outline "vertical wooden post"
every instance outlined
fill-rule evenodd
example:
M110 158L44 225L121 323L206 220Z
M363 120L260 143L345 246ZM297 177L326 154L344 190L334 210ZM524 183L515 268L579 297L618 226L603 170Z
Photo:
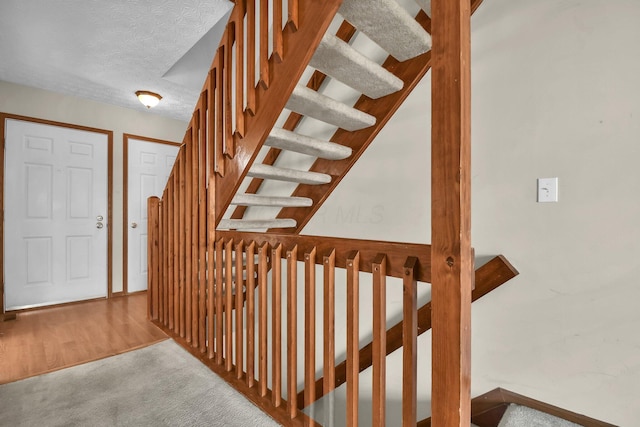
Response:
M324 294L323 324L324 326L324 344L323 367L324 372L323 389L323 395L329 394L335 387L335 369L330 368L336 366L335 361L335 249L332 249L330 253L323 258Z
M278 244L278 246L272 249L272 308L271 312L272 316L272 320L271 324L272 330L272 403L274 407L278 408L281 404L282 391L281 386L282 382L281 363L281 334L282 330L281 325L282 314L281 299L281 282L282 276L281 267L282 253L283 249L282 244Z
M432 5L432 183L432 220L432 337L432 425L441 427L468 426L470 422L470 325L473 261L471 248L470 145L470 0L433 0Z
M346 372L347 392L346 423L348 427L357 427L359 418L358 410L359 394L359 366L360 362L359 355L359 269L360 256L359 252L355 252L346 259L347 286L347 347Z
M148 318L155 321L158 317L158 282L160 278L159 271L159 267L160 263L158 254L159 248L159 198L154 196L147 199L148 225L147 253L148 289L147 295L148 309Z
M417 263L417 258L413 257L409 257L406 261L404 266L403 287L403 345L403 376L402 415L403 427L414 427L417 422L417 328L418 323L417 318L417 282L415 278Z
M313 247L309 253L305 253L305 319L304 323L305 327L304 360L304 370L305 398L304 403L305 407L316 401L315 392L316 358L316 292L315 269L316 247Z
M287 408L289 417L293 419L297 416L297 345L297 323L298 319L297 300L297 246L295 246L289 251L287 251Z
M372 354L373 384L372 415L372 426L385 426L386 405L386 349L387 345L386 338L386 256L383 254L378 254L372 263L373 277L373 331Z

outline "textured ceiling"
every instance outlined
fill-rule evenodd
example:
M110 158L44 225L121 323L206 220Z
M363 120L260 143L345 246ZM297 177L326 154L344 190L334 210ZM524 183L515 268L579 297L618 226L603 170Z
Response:
M135 90L151 90L164 96L161 103L150 112L186 121L190 118L232 4L226 0L0 0L0 80L35 87L139 110L145 109L135 97Z

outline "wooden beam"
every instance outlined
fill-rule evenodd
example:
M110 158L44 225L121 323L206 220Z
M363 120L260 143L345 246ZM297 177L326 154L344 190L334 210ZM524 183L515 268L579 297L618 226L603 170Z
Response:
M433 424L441 427L468 426L470 421L471 295L473 287L473 255L471 245L471 194L470 69L470 4L468 0L433 0L432 5L432 86L431 197L432 341L432 391L431 400Z

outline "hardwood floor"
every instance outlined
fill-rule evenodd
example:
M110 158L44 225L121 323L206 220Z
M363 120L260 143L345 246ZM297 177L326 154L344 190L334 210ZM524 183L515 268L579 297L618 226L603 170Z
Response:
M0 322L0 384L6 383L95 360L143 347L168 338L164 332L147 320L146 315L147 309L146 292L132 295L110 299L85 302L18 313L16 320Z

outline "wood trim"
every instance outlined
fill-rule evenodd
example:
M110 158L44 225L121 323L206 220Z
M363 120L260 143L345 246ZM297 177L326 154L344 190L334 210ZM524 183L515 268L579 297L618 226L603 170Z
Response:
M418 257L419 265L417 280L423 282L430 282L431 277L430 270L430 255L431 249L429 245L340 238L268 233L252 233L232 231L219 231L217 236L226 239L246 240L246 242L254 241L258 243L267 242L274 246L281 243L286 249L298 244L298 260L303 261L303 254L308 253L315 247L318 254L327 254L335 249L336 253L336 267L345 268L345 261L350 252L356 249L360 252L360 265L361 271L372 272L372 262L377 254L384 253L387 257L387 274L392 277L403 277L405 261L408 255ZM317 257L316 263L320 264L321 258Z
M128 289L128 226L129 222L128 217L128 192L129 170L128 157L129 143L129 139L134 139L149 142L169 145L180 146L180 143L151 138L127 133L123 133L123 177L122 192L123 196L122 207L123 230L122 241L122 249L123 253L122 257L122 292L125 294L129 294Z
M113 131L97 128L61 122L19 115L8 113L0 112L0 226L0 321L16 319L13 312L6 313L5 309L4 292L4 192L5 160L6 120L10 119L79 130L107 135L107 217L108 221L107 234L107 298L113 297L112 283L113 277L113 264L112 260L113 240L112 228L113 190Z
M586 427L616 427L615 425L604 422L555 406L501 388L497 388L471 400L471 422L480 427L497 427L509 404L516 404L528 407ZM431 427L431 418L430 418L418 422L417 427Z

